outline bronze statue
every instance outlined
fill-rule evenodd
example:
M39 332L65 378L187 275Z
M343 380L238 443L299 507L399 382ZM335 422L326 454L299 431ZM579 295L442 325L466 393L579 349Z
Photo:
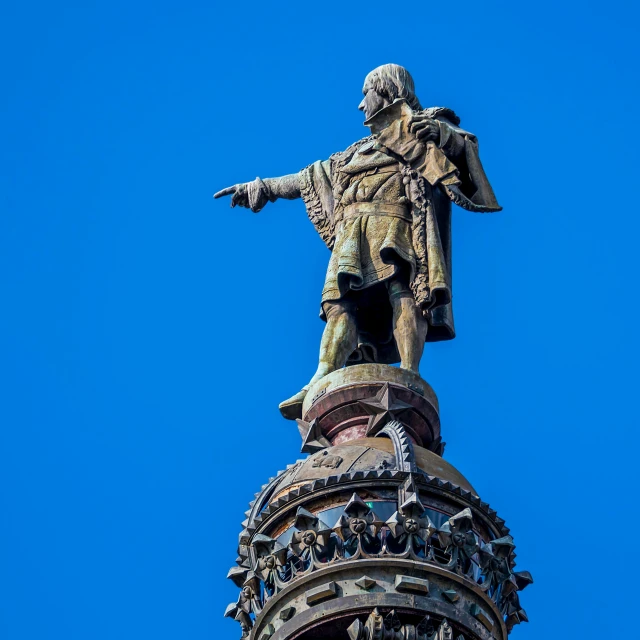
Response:
M470 211L488 212L501 210L479 160L477 137L459 127L460 120L452 110L440 107L422 108L415 94L413 78L403 67L388 63L369 72L363 86L364 98L359 106L372 133L325 161L317 161L296 174L238 184L215 193L215 198L231 195L231 207L238 205L259 212L270 200L303 198L310 219L332 253L322 291L320 316L327 322L321 341L319 367L307 386L280 405L281 414L288 419L301 418L302 404L310 384L344 365L360 362L393 363L417 373L425 341L448 340L455 336L451 300L451 201Z

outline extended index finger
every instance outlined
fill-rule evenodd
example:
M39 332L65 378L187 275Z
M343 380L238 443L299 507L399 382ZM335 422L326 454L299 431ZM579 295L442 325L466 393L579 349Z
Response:
M213 197L216 199L225 196L230 195L235 193L237 189L237 185L233 185L235 186L228 187L217 192Z

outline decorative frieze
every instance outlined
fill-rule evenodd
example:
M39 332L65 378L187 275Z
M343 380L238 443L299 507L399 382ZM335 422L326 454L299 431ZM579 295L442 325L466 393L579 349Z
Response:
M403 501L390 519L383 523L369 506L355 492L332 528L304 507L299 507L294 522L295 530L287 547L263 534L256 534L251 542L251 570L230 570L229 577L237 584L243 584L238 602L229 610L243 627L250 627L249 615L259 615L265 603L288 585L312 572L341 562L362 559L387 558L409 559L427 566L432 565L452 572L474 582L495 604L510 626L526 620L526 613L521 609L517 592L532 582L529 572L514 573L514 547L512 539L507 536L484 544L473 532L473 513L467 508L452 516L439 529L428 517L411 478L400 487L399 496ZM429 594L429 580L399 573L395 579L395 590L401 593ZM336 582L330 582L307 592L306 601L309 605L338 596ZM490 631L493 625L491 618L481 607L475 604L470 613ZM362 590L369 591L377 582L364 576L355 583ZM442 592L442 599L455 604L460 598L455 590L449 589Z

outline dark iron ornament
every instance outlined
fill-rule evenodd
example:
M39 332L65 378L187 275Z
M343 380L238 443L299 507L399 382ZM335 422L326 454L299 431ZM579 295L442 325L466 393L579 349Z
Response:
M479 547L472 529L472 517L471 510L467 508L449 519L438 531L438 537L446 552L450 557L450 561L446 566L464 575L469 575L473 568L473 559Z
M371 436L375 435L389 422L393 420L398 420L402 413L413 408L411 404L396 399L394 393L387 382L382 388L375 397L359 401L362 406L371 416L368 423L366 433Z
M238 572L245 578L238 602L229 606L226 615L234 617L241 625L244 633L253 626L253 619L260 613L265 603L297 579L312 572L338 563L365 558L405 558L453 571L476 583L493 601L504 616L508 628L527 620L526 612L520 607L518 592L533 582L528 572L514 572L514 545L511 536L506 536L482 545L473 530L473 516L469 507L452 516L439 529L430 520L417 492L406 494L406 487L416 487L411 476L398 493L405 498L394 514L384 523L379 520L372 509L354 492L335 525L331 528L303 506L297 509L291 541L286 548L276 540L261 534L254 535L251 545L253 563L251 569L233 568L229 575L238 585ZM365 630L361 638L378 637Z
M355 492L345 507L343 513L333 528L333 531L341 543L338 547L339 557L354 559L361 557L370 557L378 553L381 547L379 535L382 523L377 517L370 507L363 502Z
M454 640L453 629L446 618L438 625L427 615L417 624L411 624L403 623L399 615L393 610L383 616L377 608L371 612L364 625L358 618L347 630L350 640ZM461 635L456 640L464 640Z
M290 544L292 575L296 576L310 571L333 557L335 553L335 543L332 537L332 530L317 517L302 507L299 506L294 523L295 530Z
M416 560L421 560L426 558L433 559L433 553L429 546L431 538L437 529L425 513L425 507L420 501L417 493L412 493L386 523L389 533L385 541L385 545L404 545L404 550L400 552L399 557L410 557Z
M249 637L256 621L266 605L285 589L317 571L364 559L409 559L425 567L433 566L453 573L473 582L497 607L509 632L517 624L528 620L520 604L518 593L532 582L529 572L515 572L515 546L509 534L484 543L475 532L473 510L469 506L451 516L438 528L429 517L417 483L422 475L410 471L397 489L396 511L384 522L357 492L353 492L333 527L302 505L298 507L293 522L290 541L286 546L270 536L257 532L248 537L247 556L238 558L240 565L229 572L229 576L241 589L237 602L229 605L225 614L240 623L243 638ZM427 616L420 624L401 623L395 612L383 613L373 611L365 624L356 619L349 630L350 637L365 640L372 638L424 638L428 640L450 637L451 627L447 620L433 621ZM390 438L394 447L396 464L407 469L416 469L414 449L407 437L402 424L393 419L380 430L379 435ZM365 576L358 582L363 590L375 589L376 581ZM460 598L454 589L442 593L446 601L456 603ZM325 455L328 450L319 449L316 454L320 459L334 457ZM479 609L475 616L481 620L488 620ZM274 480L263 491L273 491ZM293 489L290 494L303 495L300 491ZM325 437L318 433L315 441ZM289 607L286 614L292 614L293 608Z

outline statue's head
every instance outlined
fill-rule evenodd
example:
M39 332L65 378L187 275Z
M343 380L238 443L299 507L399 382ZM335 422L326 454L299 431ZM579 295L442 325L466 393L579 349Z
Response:
M364 112L365 118L369 118L386 106L392 103L399 98L405 98L412 110L420 110L421 106L416 96L413 78L405 68L395 64L385 64L373 70L366 76L363 88L364 97L358 108Z

